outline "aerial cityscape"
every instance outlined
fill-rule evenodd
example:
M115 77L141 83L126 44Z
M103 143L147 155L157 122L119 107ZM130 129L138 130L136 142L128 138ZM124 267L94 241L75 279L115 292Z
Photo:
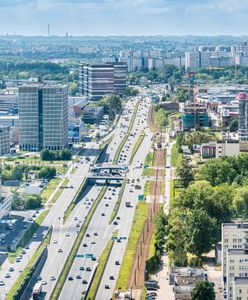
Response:
M0 0L0 273L0 300L27 300L31 299L62 300L112 300L116 299L151 300L248 300L248 37L247 32L248 2L241 0L168 1L136 0L41 0Z

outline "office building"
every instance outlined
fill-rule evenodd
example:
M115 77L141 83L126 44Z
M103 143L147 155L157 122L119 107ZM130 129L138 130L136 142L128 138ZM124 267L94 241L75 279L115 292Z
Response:
M209 127L209 117L207 111L207 107L204 105L197 103L190 103L186 105L185 104L184 110L182 116L182 127L184 131L189 130L195 128L193 129L204 127Z
M239 102L239 136L240 140L248 141L248 98L247 93L239 93L237 97L237 99Z
M121 95L125 94L126 90L126 68L127 68L125 63L106 63L104 64L80 64L79 72L80 84L79 83L80 92L82 95L87 97L92 100L97 100L101 98L105 95L113 93Z
M238 156L240 153L240 144L238 140L225 140L227 141L208 142L210 143L202 144L201 147L201 158L203 159L218 158L227 156L231 157L234 156Z
M244 277L234 277L233 284L233 299L238 300L247 300L248 296L248 278Z
M6 126L1 126L0 124L0 156L7 155L10 153L10 127Z
M59 150L65 148L68 143L68 95L66 86L56 85L41 85L37 84L35 85L27 85L19 87L19 113L20 135L20 149L26 151L39 151L45 148L51 150Z

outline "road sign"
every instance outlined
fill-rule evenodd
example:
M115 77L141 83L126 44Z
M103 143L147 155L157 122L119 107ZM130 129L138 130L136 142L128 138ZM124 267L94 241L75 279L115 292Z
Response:
M119 237L114 237L113 235L112 240L117 240L118 238Z
M84 256L85 255L77 254L79 255L75 255L75 258L83 258Z
M92 258L93 256L93 254L87 254L86 253L85 258Z
M120 237L121 240L126 240L128 238L126 237Z
M144 200L144 195L138 195L138 200L140 201L144 201L145 199Z

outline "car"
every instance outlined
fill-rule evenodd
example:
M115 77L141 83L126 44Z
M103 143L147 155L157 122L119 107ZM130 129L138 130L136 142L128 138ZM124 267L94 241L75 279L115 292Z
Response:
M105 213L102 213L101 216L105 216Z
M76 227L80 227L80 224L78 223L77 222Z
M88 268L87 266L86 271L91 272L91 268L89 266Z
M120 217L118 215L116 219L119 220L120 220Z
M110 289L110 286L109 285L105 285L105 289Z
M118 222L116 221L113 222L114 225L118 225Z
M29 245L26 245L25 249L29 249Z
M83 266L80 266L79 270L82 271L86 270L85 269Z
M81 279L82 278L79 274L78 276L77 274L76 279Z
M94 241L91 242L92 246L93 245L97 243Z
M12 268L11 266L9 269L9 272L13 272L14 270L13 266Z
M53 241L53 244L57 244L57 240L55 238Z
M0 286L4 286L5 284L1 279L0 284Z
M87 232L86 237L90 237L90 234L88 233Z
M109 206L106 202L105 206L108 207Z
M41 283L41 285L46 285L48 283L44 280L42 280Z
M114 276L110 276L109 278L110 280L114 280Z
M58 253L62 253L64 251L60 248L58 251Z
M70 236L69 232L66 232L65 236L68 237Z
M87 244L85 243L84 242L83 247L87 247Z
M21 261L18 257L16 260L17 264L18 263Z
M95 261L97 260L96 257L91 257L93 258L90 260Z
M33 239L36 239L37 238L37 234L33 234Z
M88 283L87 280L83 280L82 283L83 284L87 284Z
M6 273L5 276L5 278L10 278L11 277L9 273Z
M41 281L42 279L43 278L39 275L38 277L37 275L37 281Z
M71 276L69 276L68 279L69 281L73 281L73 277Z
M120 265L119 261L115 261L115 265Z
M50 280L53 281L55 281L56 280L54 276L51 276Z
M78 219L77 215L76 217L75 215L74 220L77 221Z
M26 252L24 249L22 252L23 255L27 253Z
M98 236L98 233L96 232L95 231L94 236Z
M109 197L107 198L110 200L113 198Z

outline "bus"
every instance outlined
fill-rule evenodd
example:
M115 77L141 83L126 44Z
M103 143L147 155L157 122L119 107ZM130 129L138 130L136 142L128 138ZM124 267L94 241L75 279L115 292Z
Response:
M39 299L41 297L42 289L42 284L38 282L37 282L34 287L33 290L32 294L33 300Z

